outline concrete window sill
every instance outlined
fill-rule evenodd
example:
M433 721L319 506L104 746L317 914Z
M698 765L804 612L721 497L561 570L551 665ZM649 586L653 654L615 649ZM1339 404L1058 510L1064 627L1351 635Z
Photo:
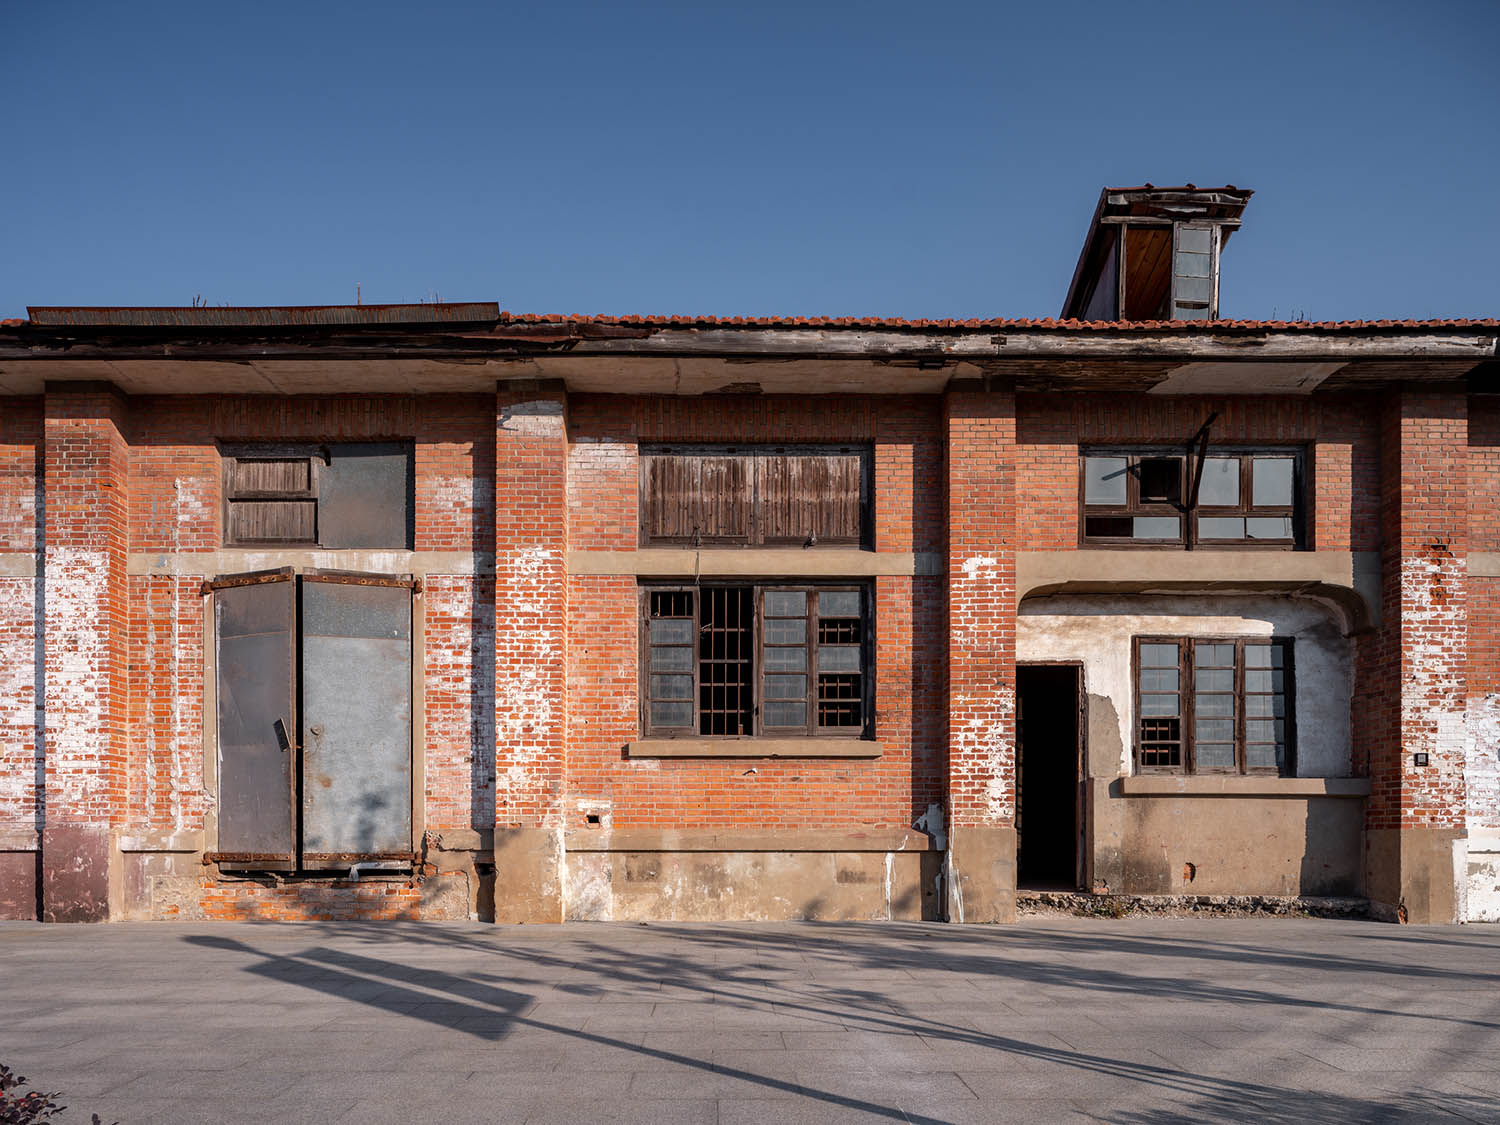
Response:
M877 742L853 738L723 739L686 739L642 739L627 744L627 755L632 758L814 758L871 759L881 757L884 748Z
M1202 775L1198 776L1136 775L1121 778L1121 793L1126 796L1181 796L1204 797L1220 796L1305 798L1310 797L1363 798L1370 794L1370 781L1366 778L1294 778Z

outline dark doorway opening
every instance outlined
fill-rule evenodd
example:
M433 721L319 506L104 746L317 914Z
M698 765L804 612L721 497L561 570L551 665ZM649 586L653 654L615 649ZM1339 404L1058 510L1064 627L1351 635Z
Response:
M1030 889L1078 889L1079 794L1081 682L1081 665L1023 665L1017 667L1018 732L1017 771L1017 838L1018 885Z

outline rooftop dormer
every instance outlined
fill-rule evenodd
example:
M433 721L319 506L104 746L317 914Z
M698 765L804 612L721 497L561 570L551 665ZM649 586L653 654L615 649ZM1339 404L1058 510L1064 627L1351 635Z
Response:
M1253 192L1230 185L1220 188L1146 186L1131 188L1106 188L1102 192L1060 316L1093 321L1207 320L1218 319L1220 255L1229 235L1240 226L1241 215Z

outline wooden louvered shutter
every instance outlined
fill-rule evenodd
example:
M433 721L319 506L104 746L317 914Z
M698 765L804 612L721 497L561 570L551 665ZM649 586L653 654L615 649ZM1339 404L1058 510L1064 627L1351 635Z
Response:
M744 455L655 453L642 456L641 534L643 545L678 546L740 544L750 542L751 508L751 474Z
M758 459L758 490L761 541L770 545L804 545L812 543L860 543L862 538L864 487L863 459L858 453L766 455Z

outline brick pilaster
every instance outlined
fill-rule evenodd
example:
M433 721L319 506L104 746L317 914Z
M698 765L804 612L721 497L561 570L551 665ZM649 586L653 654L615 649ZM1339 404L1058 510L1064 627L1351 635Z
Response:
M1458 921L1462 859L1467 651L1467 396L1462 392L1393 392L1382 408L1381 494L1383 623L1379 636L1370 639L1362 670L1376 681L1371 711L1357 720L1356 733L1368 746L1372 793L1366 808L1366 892L1381 911L1414 922ZM1427 754L1428 765L1417 765L1418 754Z
M561 921L563 913L562 805L564 786L566 634L566 398L561 388L526 392L503 388L497 396L495 482L495 639L496 819L495 826L497 922ZM499 903L506 903L507 914L500 916Z
M1014 470L1016 433L1014 393L951 392L946 399L948 540L947 549L948 613L948 770L949 848L946 886L948 918L960 922L1009 921L1015 913L1015 493Z
M46 502L44 520L44 814L42 840L42 913L47 921L99 921L111 916L111 828L123 822L126 810L127 640L128 450L124 432L127 407L124 397L110 386L49 384L45 394L44 421Z

